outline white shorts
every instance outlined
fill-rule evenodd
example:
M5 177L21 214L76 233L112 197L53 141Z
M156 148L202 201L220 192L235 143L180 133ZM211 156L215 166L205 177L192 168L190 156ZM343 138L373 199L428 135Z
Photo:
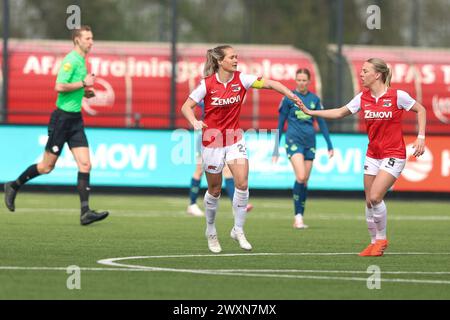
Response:
M237 159L248 159L245 141L243 137L242 139L232 145L224 147L210 148L202 146L202 158L203 168L205 172L216 174L222 172L225 163Z
M384 170L392 175L396 178L398 178L404 168L406 163L406 159L392 158L377 159L371 158L366 156L364 166L364 174L371 175L377 175L380 170Z

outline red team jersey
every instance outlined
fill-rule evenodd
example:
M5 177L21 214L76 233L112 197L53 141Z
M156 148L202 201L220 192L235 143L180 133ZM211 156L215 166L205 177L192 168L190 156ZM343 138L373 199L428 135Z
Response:
M239 118L241 110L241 106L248 89L258 77L255 76L242 74L238 71L234 72L233 77L229 82L225 83L220 82L216 74L209 76L202 80L199 86L190 94L190 98L199 103L203 98L204 102L204 122L208 127L203 129L202 140L203 146L212 148L229 146L239 141L242 137L242 131L239 124Z
M360 109L364 113L364 117L368 135L369 143L366 156L375 159L393 158L406 159L406 150L403 135L401 121L402 115L404 110L409 111L416 102L406 92L399 90L389 88L384 94L377 99L371 95L370 90L366 90L357 95L347 106L352 113L357 113Z

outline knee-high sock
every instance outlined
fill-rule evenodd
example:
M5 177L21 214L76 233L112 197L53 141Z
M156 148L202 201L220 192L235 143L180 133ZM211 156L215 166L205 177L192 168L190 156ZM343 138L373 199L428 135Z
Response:
M372 244L375 243L376 239L376 225L374 221L373 213L373 209L372 208L368 208L366 204L365 210L366 220L369 234L371 238L371 242Z
M244 227L247 211L248 210L246 210L249 198L249 193L248 189L244 191L236 188L235 189L233 200L233 208L235 216L234 215L235 221L235 226L234 224L235 229L242 231L243 227Z
M13 189L17 191L22 185L26 183L30 180L40 175L40 174L37 169L37 164L32 164L34 165L29 166L11 185Z
M225 188L229 197L231 201L232 202L233 202L234 194L235 190L234 179L232 178L226 178L225 181Z
M304 209L304 194L305 186L303 183L299 183L295 180L293 191L294 208L295 210L294 215L301 214L303 217Z
M379 204L372 206L373 210L373 213L374 221L376 225L376 238L377 240L382 239L386 239L386 235L387 215L387 209L385 204L382 200Z
M90 175L89 173L78 172L77 187L77 188L79 195L80 200L81 212L82 214L89 210L89 193L90 189L89 185Z
M198 180L194 178L192 178L191 181L190 193L189 194L190 200L190 204L195 204L197 200L199 194L200 188L200 180Z
M307 185L305 182L303 185L303 190L302 190L300 198L301 204L303 207L303 214L304 216L304 212L306 207L307 189Z
M218 206L218 202L220 197L220 195L217 197L212 196L207 190L204 197L205 217L206 215L207 231L208 235L214 234L218 234L217 233L215 226L215 219Z

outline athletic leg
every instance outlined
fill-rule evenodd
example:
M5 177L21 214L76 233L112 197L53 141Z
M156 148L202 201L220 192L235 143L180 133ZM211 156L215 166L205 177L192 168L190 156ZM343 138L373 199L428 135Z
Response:
M233 207L235 222L230 234L233 239L239 242L240 247L245 250L251 250L252 248L251 244L247 240L243 230L245 222L249 197L248 184L248 178L249 166L247 158L236 158L231 160L227 161L228 166L233 176L235 184L235 190L233 198ZM245 157L246 153L244 153Z
M222 173L213 173L205 172L206 177L208 184L208 189L205 194L204 199L204 203L206 222L206 235L208 242L208 249L214 253L218 253L222 251L220 244L218 240L216 227L215 222L221 191L222 179Z
M32 179L42 174L46 174L50 173L53 169L57 161L59 155L54 154L49 152L50 151L45 151L42 160L38 164L34 164L28 167L15 181L11 181L4 184L4 197L6 207L11 211L15 211L15 199L20 187Z
M198 206L197 204L197 200L199 195L200 189L201 178L203 174L203 170L201 160L196 164L196 169L191 180L190 190L189 194L190 202L189 206L187 208L187 213L193 216L203 216L204 214Z
M299 229L303 229L308 227L303 223L304 208L305 206L304 199L306 199L305 194L305 186L307 174L306 169L304 157L303 153L295 153L290 157L290 161L292 165L296 178L293 189L294 213L295 217L293 227Z
M79 194L81 211L80 221L82 225L86 225L96 221L102 220L106 218L110 213L106 211L97 213L96 211L90 209L89 205L90 183L90 177L91 165L89 151L89 147L75 147L71 149L71 151L78 166L77 189Z

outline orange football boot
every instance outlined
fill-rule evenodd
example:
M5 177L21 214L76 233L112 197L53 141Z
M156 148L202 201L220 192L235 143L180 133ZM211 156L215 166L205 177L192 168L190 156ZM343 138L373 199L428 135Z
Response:
M371 254L371 256L381 256L385 253L384 252L388 246L388 240L376 240L376 242L373 247Z
M364 256L362 257L371 256L372 251L375 245L376 244L369 244L364 250L359 253L359 256Z

